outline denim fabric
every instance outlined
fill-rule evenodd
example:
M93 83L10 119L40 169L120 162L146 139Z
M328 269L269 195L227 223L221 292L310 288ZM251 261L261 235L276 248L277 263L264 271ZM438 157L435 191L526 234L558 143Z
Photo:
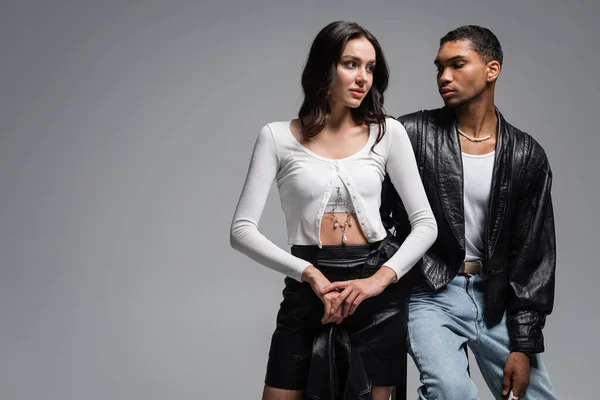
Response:
M485 312L484 307L483 279L478 275L469 275L459 274L447 286L435 291L426 286L420 286L413 289L409 306L409 314L407 347L420 372L423 385L418 390L419 399L454 399L469 400L478 399L477 389L468 375L468 361L464 345L469 347L494 398L500 399L504 364L509 354L509 336L505 314L499 324L488 326L483 317ZM525 394L520 400L548 400L557 399L548 373L538 353L531 357L530 383Z

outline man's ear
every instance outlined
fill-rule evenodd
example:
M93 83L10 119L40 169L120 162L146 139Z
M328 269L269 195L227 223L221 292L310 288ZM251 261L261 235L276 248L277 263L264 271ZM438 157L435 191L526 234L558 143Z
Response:
M499 75L500 74L501 66L499 62L494 60L494 61L489 62L487 65L487 83L491 83L495 82Z

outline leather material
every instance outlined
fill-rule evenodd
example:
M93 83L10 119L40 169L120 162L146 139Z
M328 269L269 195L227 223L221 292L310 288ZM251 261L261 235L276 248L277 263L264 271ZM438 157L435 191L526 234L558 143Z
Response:
M326 329L315 337L308 380L304 395L306 399L316 400L333 399L346 399L367 400L371 398L371 382L367 374L358 351L352 347L347 330L334 324L329 324Z
M552 310L554 297L556 253L553 210L551 196L552 173L544 150L532 137L509 124L497 110L499 125L485 240L485 257L481 274L485 279L486 321L497 324L506 310L508 319L512 351L540 352L544 350L542 331L546 317ZM458 273L465 258L464 218L462 161L454 111L445 107L441 109L422 111L400 117L412 143L422 180L438 225L438 238L406 279L414 283L424 282L436 290L448 284ZM390 181L387 177L382 192L382 218L387 229L395 228L395 235L401 242L410 230L405 210Z
M272 386L293 389L304 389L304 398L314 400L370 400L372 386L394 386L402 381L405 371L406 348L403 339L406 333L408 290L402 283L391 284L381 295L366 300L358 307L355 313L344 320L340 325L332 324L322 325L320 321L324 311L323 305L308 284L286 278L286 286L271 347L266 383ZM311 262L331 281L365 278L373 275L398 248L396 240L392 237L376 243L354 246L325 246L320 249L316 246L292 246L292 254ZM295 382L290 382L290 375L296 377Z

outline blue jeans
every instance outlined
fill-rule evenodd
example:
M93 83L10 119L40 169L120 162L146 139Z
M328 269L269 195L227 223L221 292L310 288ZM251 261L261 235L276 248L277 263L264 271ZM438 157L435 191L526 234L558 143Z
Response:
M468 373L468 361L464 347L464 343L468 345L494 398L500 399L501 395L504 364L509 354L509 336L505 315L499 325L487 326L483 317L484 310L483 279L478 275L458 275L444 288L434 291L428 287L418 287L413 290L409 306L407 348L420 372L422 385L418 390L420 400L444 399L455 400L455 399L468 400L478 399L477 389ZM530 369L530 383L522 400L548 400L557 399L548 373L539 354L531 358Z

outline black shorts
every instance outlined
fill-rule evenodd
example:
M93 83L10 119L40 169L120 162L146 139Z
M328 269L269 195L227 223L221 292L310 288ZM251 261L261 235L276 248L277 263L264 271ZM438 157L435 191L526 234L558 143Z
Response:
M409 292L401 280L390 285L380 295L363 301L352 315L348 316L336 329L341 328L347 332L351 348L359 354L367 376L373 386L396 386L403 383L406 370L406 356L405 339L407 328L407 317ZM315 339L334 324L323 325L320 321L324 314L324 305L312 290L309 284L286 277L283 298L277 317L277 326L272 338L265 381L268 386L291 390L303 390L307 384ZM367 277L373 275L397 249L397 245L391 252L385 241L364 245L324 246L320 249L316 246L292 246L292 254L310 262L324 274L330 281L340 281Z

